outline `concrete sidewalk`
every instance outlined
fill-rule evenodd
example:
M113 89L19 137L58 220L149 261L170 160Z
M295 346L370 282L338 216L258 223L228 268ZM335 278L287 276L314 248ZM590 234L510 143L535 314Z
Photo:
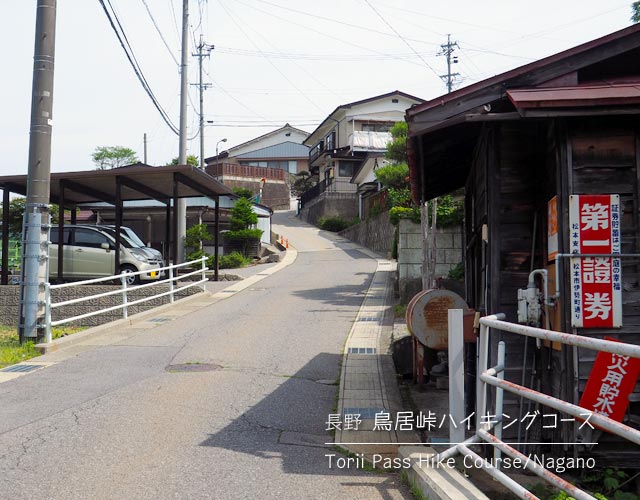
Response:
M352 452L365 455L370 461L374 454L380 457L397 457L399 443L418 443L418 435L412 430L403 430L403 426L398 425L397 413L402 411L402 402L396 379L396 373L392 358L388 353L393 327L393 313L389 305L392 300L391 279L396 267L395 263L368 252L373 257L377 257L378 266L364 299L363 303L345 345L340 385L338 411L343 422L352 420L354 415L360 422L356 425L344 424L336 430L335 445ZM383 424L381 418L377 427L375 423L376 414L388 415Z

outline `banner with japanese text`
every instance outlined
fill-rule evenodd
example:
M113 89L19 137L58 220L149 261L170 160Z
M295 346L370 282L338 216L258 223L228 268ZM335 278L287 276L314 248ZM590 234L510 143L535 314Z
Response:
M634 390L640 371L640 359L601 351L596 358L579 405L591 411L608 417L620 422L623 420L629 403L629 396ZM605 336L605 340L614 341L618 340Z
M586 254L590 256L571 258L572 327L581 328L617 328L622 326L622 306L621 265L620 258L604 257L597 256L621 253L620 208L619 195L572 195L569 200L570 250L571 254Z

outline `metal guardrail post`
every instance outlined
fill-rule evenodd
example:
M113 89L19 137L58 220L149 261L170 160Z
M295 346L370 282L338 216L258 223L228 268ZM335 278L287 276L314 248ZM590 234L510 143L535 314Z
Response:
M51 312L51 294L50 283L46 282L45 285L45 342L49 344L52 340L51 321L52 317Z
M503 420L502 422L503 412L504 390L501 388L496 388L496 418L498 421L495 427L495 431L494 433L497 439L501 441L502 440ZM506 345L504 341L500 341L498 345L498 354L497 360L498 366L503 368L498 372L497 377L502 380L504 380L504 375L505 357ZM501 450L497 446L494 450L495 467L500 469Z
M489 334L488 327L482 323L480 324L479 337L477 347L477 373L480 374L487 370L488 366L488 352ZM476 429L482 429L482 416L486 414L486 402L487 392L486 383L482 381L479 376L477 376L476 381Z
M126 276L125 274L121 274L122 291L123 311L123 319L127 319L128 315L127 300L127 289Z
M201 259L202 273L201 278L204 282L206 279L206 269L207 271L206 262L206 257L203 256ZM206 292L206 283L202 282L202 290Z
M170 299L170 303L173 303L174 301L174 266L173 266L169 268L169 285L170 293L169 295Z
M463 309L448 309L448 337L449 391L449 410L450 416L449 431L450 443L461 443L465 440L464 421L464 374Z

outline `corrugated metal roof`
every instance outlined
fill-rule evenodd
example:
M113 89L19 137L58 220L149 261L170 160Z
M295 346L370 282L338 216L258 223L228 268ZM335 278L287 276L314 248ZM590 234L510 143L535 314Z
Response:
M307 158L309 154L309 147L303 145L298 143L290 142L286 142L249 152L238 156L235 158L242 159L280 159Z
M566 107L576 107L606 105L640 104L640 87L636 84L612 84L600 86L581 86L529 89L516 89L507 91L507 95L513 104L518 108L528 109L533 108Z

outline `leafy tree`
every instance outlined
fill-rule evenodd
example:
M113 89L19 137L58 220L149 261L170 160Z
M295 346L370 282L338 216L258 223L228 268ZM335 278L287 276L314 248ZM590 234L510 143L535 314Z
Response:
M210 241L214 238L208 231L205 224L197 224L187 229L185 237L185 246L188 252L186 257L187 261L191 261L196 260L206 255L202 247L202 241Z
M390 130L392 141L387 144L387 149L386 158L395 163L407 163L408 161L406 144L408 135L408 124L403 121L401 122L396 122Z
M634 1L631 6L632 12L631 21L634 23L639 23L640 21L640 0L638 1Z
M294 195L298 196L314 186L315 182L314 178L306 171L301 171L295 175L291 176L291 190Z
M377 168L374 172L377 180L385 187L390 188L405 188L408 186L409 168L406 163L396 163Z
M9 204L9 234L15 237L19 237L22 233L23 220L26 203L26 197L18 197L11 200ZM58 214L59 210L58 206L53 203L50 207L51 220L53 224L57 224L59 220ZM0 210L0 215L2 214L2 210ZM64 212L69 213L69 210Z
M249 245L259 239L264 231L252 227L257 224L258 220L257 214L253 213L252 204L247 198L239 198L235 203L231 211L231 216L229 220L230 230L223 234L226 242L233 243L237 243L242 249L242 255L247 256Z
M97 146L92 155L92 160L96 166L96 169L103 170L115 168L136 163L138 162L137 154L132 149L120 146Z
M188 155L186 164L195 167L199 167L199 161L197 156L193 155ZM168 166L177 166L179 158L177 157L176 157L171 160L172 161L166 165Z
M254 196L253 192L249 189L240 187L234 187L232 190L234 194L240 197L241 198L245 198L251 200Z

